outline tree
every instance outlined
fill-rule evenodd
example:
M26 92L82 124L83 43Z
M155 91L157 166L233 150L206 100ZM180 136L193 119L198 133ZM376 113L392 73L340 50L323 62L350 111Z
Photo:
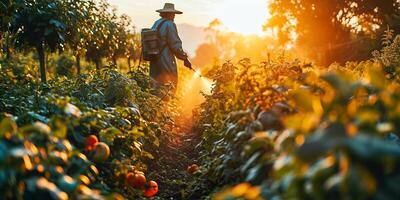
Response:
M126 15L118 16L115 8L111 8L109 3L103 0L98 3L98 8L90 21L94 24L91 31L91 36L88 42L86 55L87 59L92 61L96 64L96 69L100 69L100 63L103 58L106 58L113 62L113 64L116 64L118 58L127 57L128 51L128 43L130 39L130 32L128 28L130 26L131 22L130 18Z
M131 61L135 62L134 63L139 59L140 59L140 48L141 50L140 44L141 46L140 38L139 34L136 31L134 26L133 28L133 32L129 34L128 38L127 49L127 59L129 68L131 69Z
M109 14L110 4L103 0L98 3L97 8L98 8L89 20L93 25L91 32L91 36L88 40L86 48L86 58L89 60L94 62L98 71L99 71L102 58L110 57L111 53L112 43L113 42L108 39L112 38L110 27L114 27L111 24L116 17L115 13Z
M218 63L218 61L225 60L234 60L238 61L243 58L250 58L254 61L259 61L257 62L265 61L265 57L269 54L267 53L274 50L276 51L278 46L275 38L267 36L263 36L257 35L247 36L237 33L227 31L222 23L217 19L215 19L209 23L209 26L205 30L208 34L206 38L207 42L200 45L199 46L196 51L196 54L192 61L195 66L201 67L206 65Z
M93 27L93 23L90 20L94 14L96 10L96 5L92 1L84 0L72 0L70 1L65 1L66 7L68 11L67 16L64 20L66 24L66 41L69 47L73 52L75 56L76 60L77 73L80 74L81 72L81 67L80 60L81 56L86 53L87 40L91 37L91 32Z
M205 28L205 31L209 33L206 37L206 38L210 44L214 44L216 46L220 53L219 59L224 60L231 60L235 55L234 46L238 40L238 34L233 32L228 32L225 27L219 19L215 19L209 23L208 27Z
M129 25L130 27L131 22L130 18L126 15L122 15L114 21L110 23L110 34L111 32L109 39L114 45L110 46L112 47L111 52L111 59L114 65L118 64L117 63L117 59L119 58L128 57L128 43L130 39L131 32L128 29Z
M10 45L12 38L9 32L10 26L10 25L14 11L23 5L23 0L14 0L16 1L8 0L1 0L0 3L0 46L3 51L6 55L6 59L10 59L11 56Z
M317 59L323 54L338 55L357 55L353 59L363 58L366 55L358 55L354 52L351 54L337 52L355 46L354 43L361 43L375 38L376 34L383 28L390 24L390 20L399 12L400 3L396 0L387 0L383 1L369 0L327 0L323 1L315 0L303 0L299 1L285 0L274 0L270 2L269 9L272 16L266 24L265 28L274 30L280 39L281 43L287 43L292 41L302 48L308 51L310 57L322 61L325 65L337 60L341 59L336 56L323 56L324 58ZM400 31L400 27L396 28Z
M216 60L218 60L220 53L216 45L211 43L204 43L200 45L199 45L196 50L196 54L194 58L192 60L193 65L196 67L201 68L209 64L213 64Z
M65 35L66 27L62 20L64 15L63 4L61 0L25 0L24 5L15 10L13 19L12 20L10 28L10 32L14 34L16 47L20 48L31 47L35 48L39 57L41 82L46 83L46 66L45 53L47 49L54 51L57 49L62 48L65 41Z

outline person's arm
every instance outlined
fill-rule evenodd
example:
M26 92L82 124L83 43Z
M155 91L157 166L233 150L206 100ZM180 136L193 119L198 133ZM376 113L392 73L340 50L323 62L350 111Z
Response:
M188 56L187 55L183 50L182 46L182 42L178 34L177 28L175 24L174 23L170 23L168 28L167 35L167 42L171 50L175 56L179 59L183 60L187 60Z

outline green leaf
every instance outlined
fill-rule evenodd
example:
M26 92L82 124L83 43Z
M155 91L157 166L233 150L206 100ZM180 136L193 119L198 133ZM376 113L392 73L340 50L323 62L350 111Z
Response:
M141 131L141 127L137 126L136 126L131 130L127 132L130 134L132 134L135 139L137 139L141 137L143 137L146 135L142 132L144 131Z
M61 22L57 20L53 19L52 18L49 22L49 24L53 25L58 28L64 28L64 24Z
M154 156L150 153L146 151L141 151L141 156L146 157L150 159L154 159Z
M254 165L262 155L261 152L257 152L253 154L240 169L242 173L245 173L251 166L255 166Z
M122 133L119 129L115 128L106 128L108 129L101 130L99 134L100 138L100 140L108 144L108 145L112 145L114 141L115 137L122 135Z
M386 79L386 78L382 71L375 68L370 67L367 72L368 77L371 84L376 87L382 89L383 89L387 86Z
M13 135L17 130L17 125L14 120L13 120L11 116L7 116L9 117L5 117L0 123L0 137L2 138L6 136L8 137L9 136Z
M71 177L67 175L64 175L58 179L57 184L60 188L62 190L70 194L71 194L77 189L79 184L78 183L76 180Z
M346 130L342 124L336 124L332 124L325 129L323 128L318 129L315 133L308 137L303 145L299 147L296 153L300 158L307 161L311 161L325 155L329 151L337 147L338 146L342 145L346 142L348 138L346 134Z
M34 112L30 111L29 113L28 111L28 115L34 119L34 120L38 120L39 121L46 124L49 122L49 119L46 117L38 114Z
M44 34L46 36L48 36L53 33L53 30L48 28L46 28Z
M296 101L296 105L305 110L306 111L313 111L313 105L312 103L315 98L308 90L297 90L292 93L292 94Z
M134 141L134 144L135 148L139 150L140 151L142 151L142 144L139 142Z
M7 145L1 141L0 142L0 163L3 163L7 156L8 152ZM0 180L0 184L1 186L1 182ZM0 171L2 171L1 169Z
M350 152L364 159L383 159L389 157L400 158L400 145L394 142L365 134L359 133L353 138L347 141L346 145Z
M52 132L55 137L64 138L67 136L67 125L66 121L61 118L57 117L54 117L50 120L49 124L50 128L51 128Z
M257 165L255 166L249 170L248 174L247 175L245 180L248 182L257 181L255 180L261 179L264 177L259 175L261 175L265 172L262 166L261 165Z

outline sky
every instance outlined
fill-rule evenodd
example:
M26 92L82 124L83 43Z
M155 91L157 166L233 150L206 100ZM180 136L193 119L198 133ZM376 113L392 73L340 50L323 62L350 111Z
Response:
M166 0L108 0L112 5L116 6L119 12L129 15L132 19L134 25L139 29L147 27L151 27L154 21L159 18L158 14L155 10L162 8L165 2L174 3L177 10L183 11L183 15L177 15L176 20L177 24L185 23L197 26L206 27L212 20L216 18L220 19L225 26L231 31L248 35L251 34L260 34L262 31L262 26L268 17L267 6L268 0Z

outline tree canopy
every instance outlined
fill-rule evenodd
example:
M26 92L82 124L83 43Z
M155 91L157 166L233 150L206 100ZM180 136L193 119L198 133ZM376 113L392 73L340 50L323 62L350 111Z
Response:
M0 3L0 39L8 58L10 53L10 48L14 48L24 50L36 49L39 58L41 79L44 83L46 80L46 50L58 51L70 50L75 57L78 73L80 73L80 57L85 56L91 61L95 62L98 69L102 59L107 58L115 64L117 59L130 56L132 58L129 52L129 42L135 42L132 40L133 34L130 28L131 21L129 17L125 15L120 16L116 14L116 10L106 1L80 0L20 0L14 1L2 0Z
M323 56L325 58L320 58L321 54L334 54L336 51L347 47L347 44L369 38L376 38L376 33L380 33L389 26L397 32L400 32L399 20L400 2L396 0L374 1L376 0L329 0L325 1L311 0L274 0L270 2L269 9L272 15L266 24L264 28L274 30L279 37L282 43L286 43L293 42L308 51L308 56L321 61L325 64L342 58L335 57ZM354 55L353 60L366 55Z

